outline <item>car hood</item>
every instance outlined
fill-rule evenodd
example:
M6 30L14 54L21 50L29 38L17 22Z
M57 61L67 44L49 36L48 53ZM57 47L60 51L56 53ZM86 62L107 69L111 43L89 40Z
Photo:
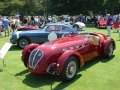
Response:
M65 49L69 50L70 49L74 49L74 46L76 49L76 46L79 46L85 43L86 43L86 38L84 37L78 37L80 36L74 37L69 36L67 37L61 38L54 40L50 42L47 42L41 45L36 48L37 49L41 50L47 53L47 54L52 52L55 53L58 51L64 50Z
M29 31L17 31L13 33L16 34L22 34L35 33L45 33L47 31L43 30L31 30Z

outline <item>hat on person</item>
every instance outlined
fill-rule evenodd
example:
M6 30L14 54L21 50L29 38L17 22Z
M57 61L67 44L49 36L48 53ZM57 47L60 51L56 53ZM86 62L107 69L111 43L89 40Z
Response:
M110 16L110 14L107 14L107 16Z

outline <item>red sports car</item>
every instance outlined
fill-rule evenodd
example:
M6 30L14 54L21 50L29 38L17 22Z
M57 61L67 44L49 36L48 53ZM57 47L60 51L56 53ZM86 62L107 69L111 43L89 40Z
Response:
M103 19L104 20L97 21L97 28L106 28L106 25L107 21Z
M103 57L104 56L108 58L112 56L113 52L114 51L116 47L115 42L112 38L108 37L107 38L104 34L96 33L81 33L78 35L72 35L54 40L40 45L41 44L31 44L25 47L22 53L22 60L24 64L29 70L32 73L47 74L45 73L60 75L62 81L68 81L74 78L76 74L78 69L84 65L86 61L92 60L94 58L99 56Z

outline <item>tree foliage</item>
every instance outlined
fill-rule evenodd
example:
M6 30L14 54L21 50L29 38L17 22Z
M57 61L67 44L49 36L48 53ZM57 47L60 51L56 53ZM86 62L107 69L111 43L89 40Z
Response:
M114 14L118 14L120 10L120 0L0 0L0 14L5 15L15 15L18 11L21 14L25 14L27 13L29 15L43 15L45 13L54 14L59 15L64 14L77 15L82 13L83 14L91 14L89 13L98 14L104 14L109 13Z

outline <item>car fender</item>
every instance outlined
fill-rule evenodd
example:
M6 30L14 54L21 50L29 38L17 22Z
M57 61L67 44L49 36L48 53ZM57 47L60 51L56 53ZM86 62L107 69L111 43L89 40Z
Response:
M75 50L68 50L64 52L60 57L57 62L57 72L59 75L62 71L67 60L70 56L76 56L78 58L80 66L81 68L84 64L83 57Z
M79 28L83 28L87 26L83 23L81 22L77 22L72 25L78 25Z
M22 52L22 58L21 56L22 60L22 61L26 60L26 57L29 52L29 55L31 51L35 48L41 44L39 44L33 43L29 45L24 48Z

